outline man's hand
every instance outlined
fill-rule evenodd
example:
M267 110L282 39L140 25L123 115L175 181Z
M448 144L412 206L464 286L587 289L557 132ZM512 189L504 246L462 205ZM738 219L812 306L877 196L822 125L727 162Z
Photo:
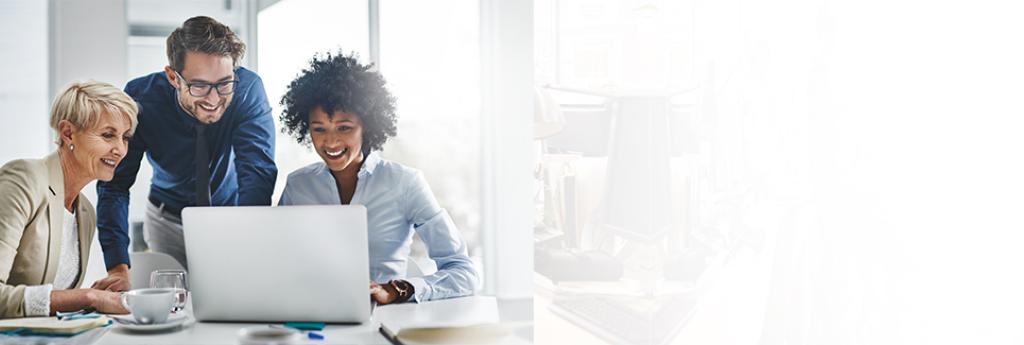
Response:
M108 276L95 282L91 287L93 289L112 291L118 292L123 291L127 291L131 288L130 284L129 269L127 264L119 264L108 271Z
M390 284L383 284L383 285L372 282L370 284L370 293L372 298L380 305L384 305L389 304L395 301L398 296L397 290Z

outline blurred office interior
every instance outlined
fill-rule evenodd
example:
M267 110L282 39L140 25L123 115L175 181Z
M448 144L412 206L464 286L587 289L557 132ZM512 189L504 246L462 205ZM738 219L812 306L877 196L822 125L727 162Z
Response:
M1018 342L1023 279L1013 272L1023 256L1013 247L1020 242L1021 172L1021 104L1024 49L1014 42L1024 25L1011 14L1022 10L1019 4L988 1L971 5L905 0L879 2L800 0L757 2L734 0L557 0L534 2L534 143L535 329L537 341L624 344L845 344Z

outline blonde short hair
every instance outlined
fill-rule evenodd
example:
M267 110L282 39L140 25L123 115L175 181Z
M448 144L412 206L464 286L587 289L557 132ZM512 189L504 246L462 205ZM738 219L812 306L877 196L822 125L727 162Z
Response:
M108 83L89 80L69 84L64 89L55 99L51 107L50 124L54 130L59 130L59 123L63 120L67 120L79 130L95 126L99 122L101 114L106 112L112 115L116 114L122 116L128 120L131 128L129 133L134 133L137 123L138 106L134 100L121 90ZM64 146L58 138L57 145Z

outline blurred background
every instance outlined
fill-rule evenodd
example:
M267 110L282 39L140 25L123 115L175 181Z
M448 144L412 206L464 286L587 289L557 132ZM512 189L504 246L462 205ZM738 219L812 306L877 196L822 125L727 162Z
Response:
M1023 243L1022 198L1024 106L1018 101L1024 92L1024 45L1017 43L1024 24L1013 16L1024 8L1012 2L939 3L922 1L555 0L534 2L534 73L537 104L534 122L535 333L537 342L632 344L854 344L1021 343L1024 276L1016 273L1024 256L1016 247Z

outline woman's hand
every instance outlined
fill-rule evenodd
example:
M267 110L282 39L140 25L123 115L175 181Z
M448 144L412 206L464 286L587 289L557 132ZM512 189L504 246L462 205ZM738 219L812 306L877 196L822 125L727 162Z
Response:
M383 284L383 285L372 282L370 284L370 293L372 298L380 305L384 305L389 304L395 301L398 296L397 290L390 284Z
M128 267L126 264L120 264L108 271L108 276L95 282L91 287L93 289L105 290L118 292L121 291L126 291L130 290L130 281Z
M59 311L64 312L75 311L83 309L91 308L101 313L110 314L126 314L130 312L121 304L121 293L94 289L68 289L66 290L53 290L50 294L50 314L52 315Z
M123 306L121 300L121 293L101 290L90 289L87 294L90 306L100 313L107 314L126 314L130 312Z

